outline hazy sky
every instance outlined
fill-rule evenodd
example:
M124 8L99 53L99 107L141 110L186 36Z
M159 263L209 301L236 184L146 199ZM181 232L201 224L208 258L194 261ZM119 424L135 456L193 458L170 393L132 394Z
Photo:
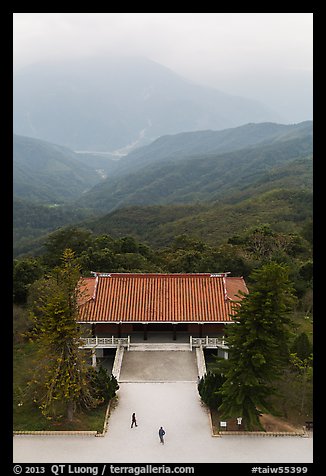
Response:
M260 100L280 113L289 121L296 122L312 118L313 21L313 13L13 13L14 71L31 63L45 60L104 54L142 55L168 67L177 73L195 82L211 86L226 92Z

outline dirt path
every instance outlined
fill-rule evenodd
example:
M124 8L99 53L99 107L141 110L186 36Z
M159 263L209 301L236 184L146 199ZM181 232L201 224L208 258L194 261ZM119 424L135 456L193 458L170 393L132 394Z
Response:
M296 427L285 421L281 418L278 418L272 415L268 414L263 414L260 419L261 422L266 431L271 432L295 432L302 431L302 427L298 426Z

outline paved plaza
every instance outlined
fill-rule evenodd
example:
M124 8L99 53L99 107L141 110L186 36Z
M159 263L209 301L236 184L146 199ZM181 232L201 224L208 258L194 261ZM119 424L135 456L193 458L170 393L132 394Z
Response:
M234 436L212 437L207 409L201 403L196 384L197 372L195 352L125 352L120 378L119 402L109 418L108 431L104 437L80 436L14 436L14 462L55 463L203 463L235 462L264 463L312 463L312 438L290 437ZM158 430L162 425L166 432L164 446L159 441ZM132 412L136 412L138 427L130 428Z

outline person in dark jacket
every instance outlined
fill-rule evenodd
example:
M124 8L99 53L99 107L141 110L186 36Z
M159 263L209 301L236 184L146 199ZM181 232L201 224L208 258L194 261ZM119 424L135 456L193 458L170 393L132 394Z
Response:
M158 433L159 433L160 442L163 444L164 444L164 438L165 432L162 426L161 426Z
M136 416L134 412L132 415L131 426L131 428L133 428L134 423L137 428L138 424L137 426Z

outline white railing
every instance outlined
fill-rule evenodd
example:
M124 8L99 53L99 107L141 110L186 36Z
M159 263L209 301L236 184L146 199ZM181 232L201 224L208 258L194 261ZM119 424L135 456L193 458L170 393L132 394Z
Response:
M224 337L208 337L210 336L202 337L194 337L190 336L190 348L195 347L204 347L221 348L228 349L228 347Z
M81 338L82 344L83 342L82 348L95 348L93 347L102 348L113 348L118 347L118 345L126 346L129 350L130 342L130 336L121 338L117 338L113 336L111 337L99 337L85 338Z
M101 337L81 338L82 343L81 348L115 348L120 345L125 347L130 348L130 336L126 337L118 338L113 336L111 337ZM194 337L190 336L190 350L194 347L211 348L217 348L228 349L226 341L223 337Z

